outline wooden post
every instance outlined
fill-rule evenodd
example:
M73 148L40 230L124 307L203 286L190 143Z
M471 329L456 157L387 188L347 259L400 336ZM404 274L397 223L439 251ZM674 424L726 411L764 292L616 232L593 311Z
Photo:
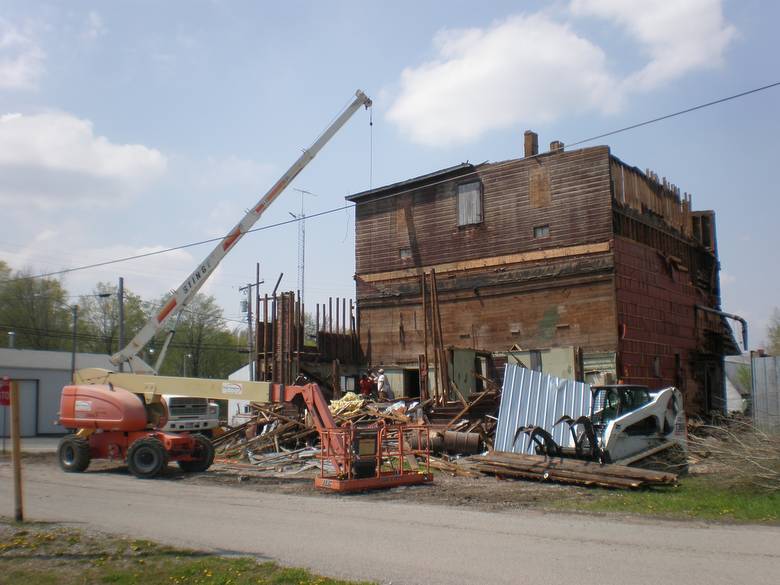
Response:
M437 283L434 269L431 270L432 290L432 310L434 313L434 322L438 339L437 349L439 365L441 369L440 376L442 383L443 390L441 398L443 404L448 400L450 392L448 365L448 361L444 347L437 287Z
M283 292L279 298L279 353L278 357L279 361L279 373L277 383L287 384L286 378L287 374L286 361L286 332L287 310L286 296Z
M332 308L333 302L333 298L329 296L328 318L328 332L330 333L334 332L332 327L333 323L332 316L333 318L333 312Z
M419 380L420 386L420 401L424 401L429 398L428 387L428 365L426 356L421 353L418 357Z
M422 303L424 338L424 352L422 357L421 355L421 364L423 363L422 358L424 358L425 369L428 367L428 317L426 295L425 276L424 272L420 275L420 280ZM426 370L424 374L425 376L425 390L426 398L427 400L428 388L427 383L428 371ZM420 381L422 386L423 380L421 371ZM421 399L424 400L421 394Z
M14 485L15 519L18 522L24 522L23 513L22 475L21 466L20 429L20 402L18 382L13 380L10 383L11 432Z
M342 397L342 394L340 384L340 364L338 359L334 359L332 363L332 380L333 398L338 399Z
M357 353L355 345L355 333L354 310L353 301L350 297L349 304L349 319L350 341L350 358L353 363L357 361Z
M339 329L340 327L340 303L338 298L337 296L335 306L336 304L336 334L340 333Z
M268 303L268 296L267 292L264 296L264 301L263 318L264 322L263 333L263 373L262 380L267 382L268 378Z
M431 326L432 340L434 352L433 351L434 365L434 399L436 403L440 403L439 394L440 371L439 368L439 354L437 350L438 346L437 341L437 336L435 324L435 314L433 310L434 297L433 296L433 282L434 276L432 271L430 275L431 282L430 291L432 308L431 309Z
M287 375L286 384L293 384L293 360L295 348L293 334L293 330L295 323L295 313L296 301L294 292L290 292L287 299L288 305L287 336L288 357L287 358Z
M272 367L271 368L271 381L278 383L278 372L276 363L277 355L278 331L277 332L278 324L277 320L278 306L276 293L273 294L271 309L271 315L270 319L271 323L271 337L270 341L271 351L272 354L270 359Z
M297 345L296 368L296 377L300 372L301 353L304 346L305 324L305 315L303 302L300 296L300 291L298 294L298 322L296 330Z
M345 334L347 333L346 324L346 298L342 298L342 333Z

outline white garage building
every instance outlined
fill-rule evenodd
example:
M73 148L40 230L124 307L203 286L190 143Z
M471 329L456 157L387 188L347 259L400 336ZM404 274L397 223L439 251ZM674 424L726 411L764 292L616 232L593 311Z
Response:
M20 397L21 433L23 437L64 434L65 430L56 423L58 414L62 387L71 382L71 352L0 348L0 378L6 376L19 382ZM106 354L76 353L76 369L94 367L116 370ZM10 413L8 407L0 407L0 436L8 436L10 431ZM133 371L150 371L149 366L138 358L133 358Z

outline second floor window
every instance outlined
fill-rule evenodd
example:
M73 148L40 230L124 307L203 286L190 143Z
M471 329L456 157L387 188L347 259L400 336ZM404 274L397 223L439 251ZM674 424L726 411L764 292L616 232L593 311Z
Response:
M483 219L482 202L482 186L480 181L465 183L457 185L458 207L458 225L462 226L481 223Z

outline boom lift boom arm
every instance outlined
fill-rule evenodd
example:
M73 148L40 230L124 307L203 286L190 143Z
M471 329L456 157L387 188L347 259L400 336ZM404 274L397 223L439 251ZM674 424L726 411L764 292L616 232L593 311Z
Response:
M353 101L300 157L260 200L220 242L176 290L159 311L144 326L126 347L122 349L111 357L112 363L116 365L129 361L152 339L163 326L174 310L180 310L189 303L197 292L214 271L220 262L235 245L254 225L262 214L278 196L282 192L361 106L370 107L373 102L359 89Z

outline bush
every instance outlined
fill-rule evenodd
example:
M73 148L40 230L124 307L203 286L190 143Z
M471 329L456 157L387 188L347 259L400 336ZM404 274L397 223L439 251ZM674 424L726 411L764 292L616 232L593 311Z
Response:
M705 462L717 481L729 486L751 487L761 491L780 492L780 434L764 432L756 428L748 419L724 419L719 425L699 425L694 432L689 435L689 448L692 458Z

